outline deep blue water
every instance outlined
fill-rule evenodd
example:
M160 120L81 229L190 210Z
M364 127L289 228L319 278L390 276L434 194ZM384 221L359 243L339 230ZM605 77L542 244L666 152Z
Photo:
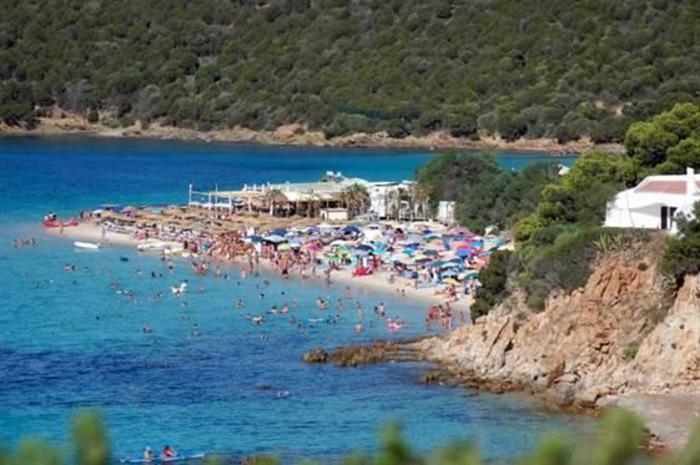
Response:
M235 188L247 182L310 181L328 169L374 180L407 179L434 154L403 151L291 148L151 141L80 139L0 139L0 443L13 447L23 435L39 436L58 443L66 442L70 416L83 407L97 407L103 414L110 429L115 457L138 451L146 444L157 447L166 442L185 449L240 455L272 451L291 457L334 457L355 449L372 451L377 445L377 430L389 420L403 423L408 440L423 451L456 439L474 439L489 458L507 458L529 449L543 431L554 429L574 434L587 426L583 419L542 411L531 401L515 396L472 395L462 390L415 384L423 364L395 364L349 369L304 365L300 360L305 350L390 336L382 325L370 327L359 337L352 330L358 318L353 301L361 301L367 315L380 300L412 325L400 337L422 332L423 304L355 288L338 324L312 323L307 320L324 316L312 305L319 295L334 301L343 297L343 289L312 282L282 281L266 275L239 281L237 270L227 270L230 279L195 278L181 262L170 275L157 258L126 249L107 249L97 252L75 250L69 241L44 236L38 225L42 215L51 209L68 216L86 207L109 203L185 203L188 183L203 187ZM284 316L270 317L263 327L253 327L244 314L256 314L294 299L300 304L289 312L309 327L301 331ZM538 155L500 154L501 164L514 169L543 158ZM189 278L190 290L184 298L168 296L168 287ZM36 248L13 249L12 238L32 236L40 240ZM115 291L125 287L136 293L133 302ZM233 301L243 297L248 308L235 310ZM78 265L76 272L62 271L65 264ZM154 328L152 335L141 332L144 324ZM165 298L154 300L156 292L165 292ZM151 279L150 271L165 275Z

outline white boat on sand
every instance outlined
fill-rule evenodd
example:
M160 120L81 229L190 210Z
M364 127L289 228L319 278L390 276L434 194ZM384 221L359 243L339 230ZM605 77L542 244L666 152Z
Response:
M99 243L88 242L80 241L75 241L73 245L77 248L90 249L96 250L101 248L101 244Z

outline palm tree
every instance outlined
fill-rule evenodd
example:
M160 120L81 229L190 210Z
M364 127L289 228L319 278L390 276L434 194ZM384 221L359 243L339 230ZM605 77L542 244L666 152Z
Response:
M400 220L401 200L401 193L399 188L395 188L388 191L385 196L386 214L386 218L390 219L394 216L396 220Z
M269 212L270 216L274 216L276 209L275 201L285 197L283 193L282 193L280 189L274 188L270 188L265 191L265 200L269 208Z
M348 210L348 213L351 218L365 212L370 202L369 194L365 186L358 183L355 183L341 190L340 198L341 200Z
M428 206L430 198L429 191L425 185L417 182L414 182L410 188L410 192L412 207L412 212L421 219L426 219L428 210Z

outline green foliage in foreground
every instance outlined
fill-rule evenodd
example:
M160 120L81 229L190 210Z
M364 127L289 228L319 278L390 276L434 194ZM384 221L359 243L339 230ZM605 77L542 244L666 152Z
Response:
M655 460L643 452L642 445L645 437L643 425L636 415L621 409L611 409L606 412L598 425L598 430L592 438L575 440L554 434L543 436L532 452L517 459L517 463L524 465L638 465L655 464ZM424 455L415 453L401 437L399 428L391 426L382 431L380 452L374 457L359 453L350 455L341 461L345 465L482 465L484 461L474 446L467 443L457 443ZM76 465L109 465L110 461L107 435L95 413L85 413L75 419L73 442ZM56 449L40 441L24 440L14 453L7 455L0 452L0 465L59 465L67 463ZM700 465L700 425L697 425L685 448L672 458L664 461L664 465ZM280 465L280 460L274 456L261 455L246 459L246 463L257 465ZM205 459L205 465L224 464L224 459L215 457ZM313 465L313 462L301 462L306 465Z
M28 124L55 105L110 126L129 124L136 120L207 129L241 125L255 129L272 128L288 122L304 122L333 136L360 131L387 131L393 138L443 129L460 138L498 133L507 139L549 137L564 141L588 135L598 142L621 141L629 124L649 117L680 101L697 101L700 84L697 8L695 0L607 0L530 2L517 0L267 0L245 1L195 0L186 2L129 0L109 1L25 0L3 2L0 18L0 119L10 124Z

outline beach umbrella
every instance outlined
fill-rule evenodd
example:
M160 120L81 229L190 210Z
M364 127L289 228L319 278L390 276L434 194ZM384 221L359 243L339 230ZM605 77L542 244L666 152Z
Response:
M347 241L339 239L336 239L329 244L332 246L342 246L347 244Z
M342 231L345 234L356 234L361 232L361 231L357 226L353 225L348 225L343 228Z
M453 277L457 277L458 275L458 273L454 270L446 270L441 273L441 276L444 280L444 278Z
M263 237L258 235L251 235L246 238L252 242L261 242L263 241Z
M383 235L381 231L374 229L366 229L364 232L364 236L366 240L374 241L376 240L383 239Z
M294 239L288 242L288 243L291 248L295 248L296 249L300 248L303 244L304 243L300 240L298 239Z
M445 279L444 282L445 283L449 285L459 285L459 282L455 279L450 277L450 278Z
M446 269L449 268L458 268L460 265L456 263L452 262L447 262L442 265L442 268Z
M370 251L374 250L374 247L368 244L361 244L357 246L356 245L356 249L361 250Z
M405 255L412 255L416 253L415 249L413 249L408 248L406 249L405 249L401 252Z
M424 255L434 257L439 255L439 253L437 250L431 249L427 249L423 251Z
M319 243L315 241L309 241L311 242L307 242L302 245L301 249L305 251L318 251L322 249L322 245Z
M278 251L282 252L291 250L291 248L290 244L286 243L281 243L277 248Z
M468 257L472 255L472 251L469 249L460 249L455 252L455 254L459 257Z
M285 238L279 235L272 234L272 235L266 236L265 235L264 240L272 243L279 243L284 242L287 240Z
M364 249L354 249L353 254L358 257L370 255L368 254L372 253L368 250Z
M409 257L400 254L396 254L392 256L391 255L390 260L395 263L399 263L403 264L408 265L413 263L413 260Z

